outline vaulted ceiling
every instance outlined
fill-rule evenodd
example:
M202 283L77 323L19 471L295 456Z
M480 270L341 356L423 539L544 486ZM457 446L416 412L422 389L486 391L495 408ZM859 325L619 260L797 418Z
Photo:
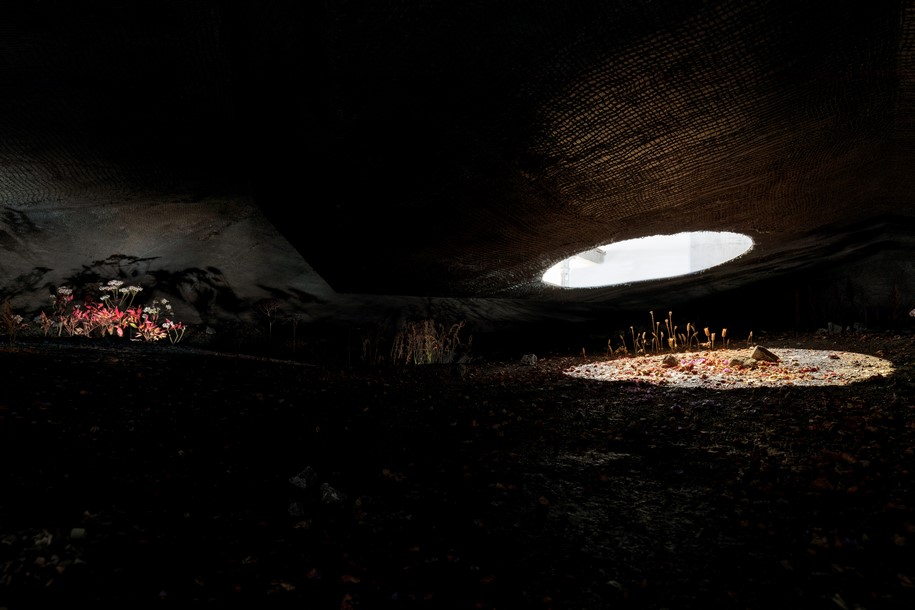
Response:
M44 0L10 6L0 24L0 289L24 301L58 284L124 275L183 299L202 317L240 309L263 295L283 295L303 306L345 295L509 300L521 307L656 306L736 294L771 295L791 284L794 297L779 295L780 308L824 296L842 300L851 317L872 308L887 319L912 300L915 211L915 10L910 2L728 0L429 2L395 0L303 2L284 1L115 3ZM693 277L575 292L546 285L539 278L553 262L598 245L649 235L702 230L733 231L751 236L755 248L735 261Z

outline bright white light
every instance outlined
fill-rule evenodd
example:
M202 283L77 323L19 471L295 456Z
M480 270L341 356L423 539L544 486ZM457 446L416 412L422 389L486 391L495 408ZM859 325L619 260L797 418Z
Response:
M552 266L541 276L545 283L568 288L588 288L623 284L640 281L673 277L693 273L716 266L737 258L751 249L753 245L752 239L740 233L701 231L647 237L623 241L598 247L578 254Z

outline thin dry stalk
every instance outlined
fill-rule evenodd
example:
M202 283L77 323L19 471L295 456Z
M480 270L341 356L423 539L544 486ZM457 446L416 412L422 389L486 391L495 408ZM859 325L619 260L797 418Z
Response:
M728 349L730 345L727 328L723 327L719 333L711 332L710 327L703 327L702 331L706 341L700 341L700 330L691 322L686 322L685 329L682 333L678 325L674 323L673 312L669 310L663 324L655 320L654 311L649 311L652 326L649 331L636 332L634 326L630 326L633 356L646 355L651 352L656 353L666 350L671 352L697 350L705 348L711 351L715 349L717 344L720 349ZM628 345L623 333L619 332L622 347L617 352L629 355ZM753 335L751 331L746 344L751 344ZM608 355L611 351L610 340L608 342Z
M4 299L2 307L2 323L11 344L15 342L16 336L19 331L28 327L27 323L24 323L22 316L17 314L13 311L10 298L8 297Z
M665 322L669 339L668 341L670 349L675 351L677 348L677 336L676 331L677 327L673 323L672 311L668 311L668 317Z
M394 338L391 352L392 362L407 364L432 364L453 362L461 350L469 348L472 337L466 345L462 342L460 335L465 323L461 321L447 328L443 325L432 320L427 319L414 322L410 322L401 330L397 332Z

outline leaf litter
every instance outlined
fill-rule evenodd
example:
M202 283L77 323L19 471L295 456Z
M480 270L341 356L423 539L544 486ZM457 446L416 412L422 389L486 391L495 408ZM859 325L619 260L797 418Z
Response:
M0 365L11 380L0 394L0 582L0 606L66 608L85 603L97 607L544 608L915 608L915 422L915 347L910 336L804 337L770 347L791 367L780 384L737 384L701 385L649 382L652 378L571 377L567 371L602 365L577 355L545 354L532 366L509 360L473 362L460 377L443 368L338 371L187 353L136 351L105 364L95 352L75 349L0 351ZM867 379L830 385L803 383L803 376L846 361L845 353L885 359L894 365ZM822 352L830 362L793 362L794 348Z

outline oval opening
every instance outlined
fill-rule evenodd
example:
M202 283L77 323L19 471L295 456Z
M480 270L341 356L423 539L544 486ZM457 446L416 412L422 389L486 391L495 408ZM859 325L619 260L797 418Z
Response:
M697 231L665 235L658 235L622 241L593 248L575 255L552 266L543 274L542 279L545 283L566 288L588 288L609 286L641 281L674 277L690 274L717 266L741 256L752 248L753 240L744 234L729 232Z

